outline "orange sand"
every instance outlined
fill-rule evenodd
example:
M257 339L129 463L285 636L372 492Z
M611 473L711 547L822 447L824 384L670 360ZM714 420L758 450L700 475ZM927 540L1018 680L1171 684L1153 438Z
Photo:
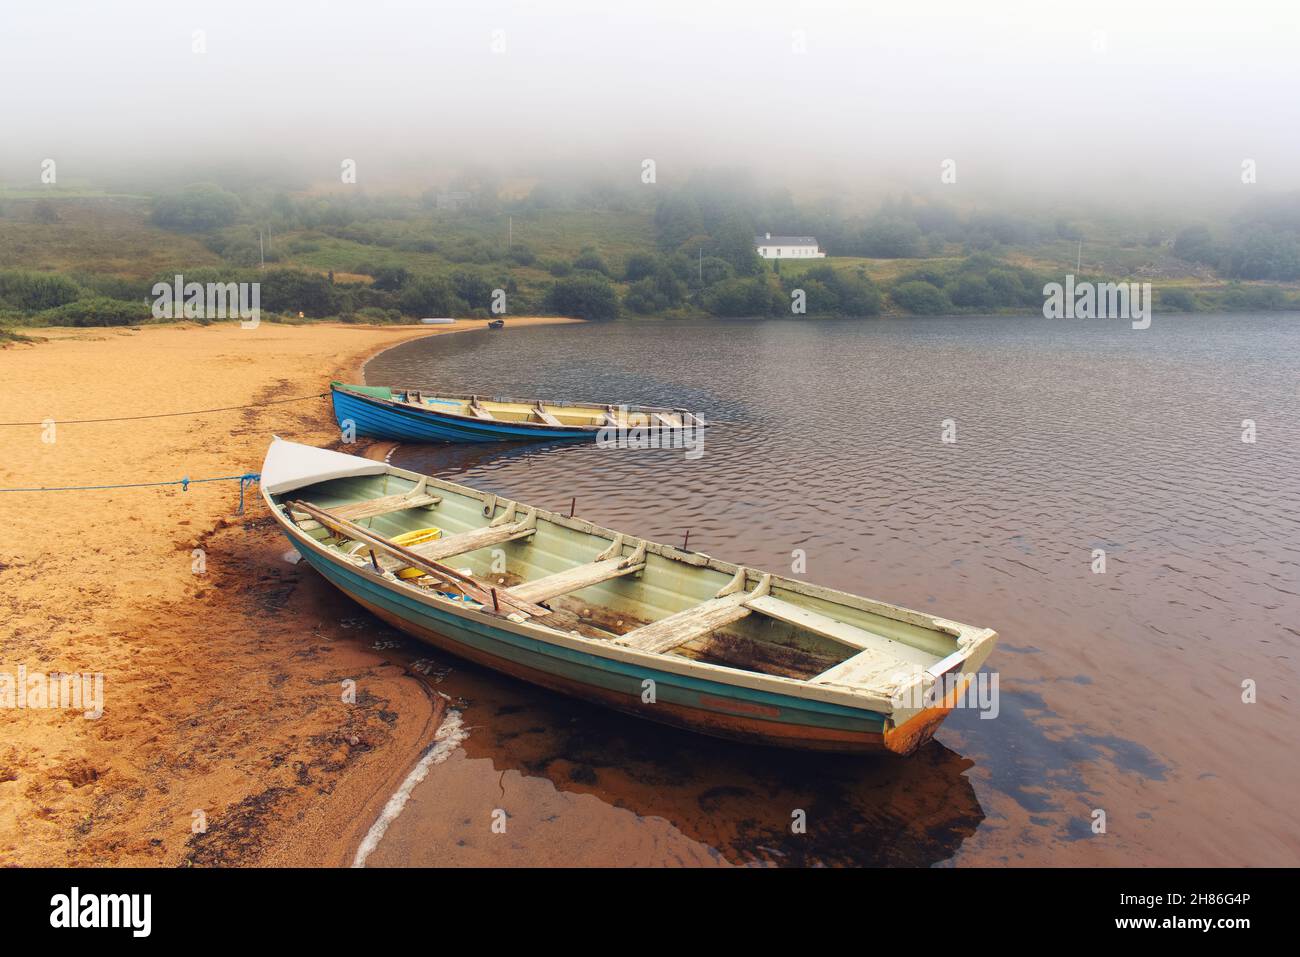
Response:
M346 864L377 812L431 738L433 710L427 684L347 628L356 609L317 588L297 588L304 569L282 560L288 544L272 530L254 487L243 519L235 517L239 484L224 482L180 488L0 494L0 671L104 673L104 715L89 721L78 710L0 710L0 865ZM296 326L180 325L104 330L38 330L48 341L0 350L0 421L123 416L244 404L324 392L331 377L358 381L361 361L398 341L482 326L468 321L447 327ZM251 410L128 422L58 426L49 444L40 426L0 427L0 487L108 484L231 475L257 471L271 433L321 445L338 440L327 398ZM356 704L341 702L343 680L356 680ZM569 320L511 318L511 327ZM197 548L204 549L205 572L193 571Z

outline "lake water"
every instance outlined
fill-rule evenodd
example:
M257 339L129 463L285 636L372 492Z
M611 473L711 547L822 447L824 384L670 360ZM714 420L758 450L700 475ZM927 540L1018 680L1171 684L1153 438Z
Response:
M805 579L997 630L1001 639L988 665L1001 682L998 716L955 710L931 744L908 760L820 757L718 742L580 704L407 641L408 656L429 658L470 733L458 752L430 772L369 862L395 864L1296 864L1300 853L1296 644L1300 643L1300 317L1218 315L1156 318L1145 332L1118 321L959 318L875 321L629 322L475 332L425 339L390 350L367 366L368 381L458 392L622 401L690 408L717 422L696 461L677 450L601 450L592 445L399 447L393 463L561 511L576 497L579 516L640 536L690 547L753 567L790 574L794 549L807 553ZM491 830L497 809L508 815L505 835ZM1255 682L1257 701L1243 702L1243 682ZM807 833L791 831L797 811L806 814ZM1105 572L1094 572L1096 549L1105 550Z

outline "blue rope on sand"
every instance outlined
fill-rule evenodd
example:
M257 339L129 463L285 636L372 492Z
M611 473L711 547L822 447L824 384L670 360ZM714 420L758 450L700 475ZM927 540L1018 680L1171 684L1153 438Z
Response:
M104 485L46 487L0 488L0 492L36 492L86 490L103 490L171 486L180 485L183 491L187 491L190 484L235 480L240 482L240 496L238 514L242 515L244 511L245 489L260 479L260 473L246 473L239 475L194 479L186 477L179 480L169 481Z

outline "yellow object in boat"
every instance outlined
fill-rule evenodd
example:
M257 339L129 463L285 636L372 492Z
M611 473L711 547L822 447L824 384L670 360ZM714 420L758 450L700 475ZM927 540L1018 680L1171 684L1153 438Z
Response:
M404 533L390 539L394 544L406 547L422 544L439 539L442 533L440 528L430 527ZM404 579L417 578L424 574L421 570L409 567L401 570L397 573L398 577Z

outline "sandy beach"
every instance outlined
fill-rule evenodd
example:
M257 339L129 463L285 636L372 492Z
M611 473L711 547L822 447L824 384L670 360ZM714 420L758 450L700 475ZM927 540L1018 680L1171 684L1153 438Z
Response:
M425 681L359 635L355 608L285 559L288 544L272 530L254 486L239 517L239 482L224 481L180 487L0 494L0 674L103 674L103 715L94 719L70 708L0 708L0 865L345 865L386 800L432 738L434 695ZM248 331L236 324L33 330L46 341L0 349L0 422L19 422L133 416L270 402L322 393L331 377L357 381L366 358L410 338L483 328L479 322L444 327L263 324ZM171 481L256 473L271 433L323 446L339 439L327 398L211 414L89 424L5 426L1 430L0 487L52 487ZM343 682L356 681L356 704L343 703ZM567 319L511 318L512 327Z

